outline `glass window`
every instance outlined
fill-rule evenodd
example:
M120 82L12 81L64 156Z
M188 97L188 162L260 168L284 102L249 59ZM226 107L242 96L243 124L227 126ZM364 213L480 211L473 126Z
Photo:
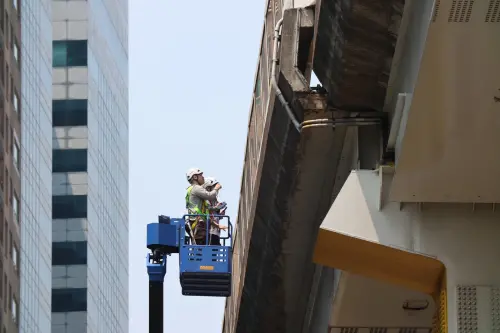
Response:
M13 298L12 296L11 303L11 311L13 322L16 324L18 324L18 303L14 296Z
M52 104L53 118L53 126L87 126L87 113L88 101L85 99L74 99L72 100L53 100Z
M13 214L14 220L17 223L19 223L19 200L17 195L13 192L12 203Z
M87 171L87 149L54 149L53 152L53 160L52 158L53 166L53 172L83 172Z
M87 66L87 40L63 40L61 41L53 41L53 67Z
M18 267L19 255L19 253L16 246L13 243L12 250L12 257L13 265L16 271L17 271Z
M81 41L66 41L68 46L67 49L67 66L87 66L87 40L83 40Z
M14 132L12 145L12 149L13 163L15 167L19 172L20 169L20 161L19 157L20 153L20 148L19 141L15 132Z
M13 54L15 61L19 63L19 51L18 44L14 39L12 47L13 51Z
M66 44L62 41L53 41L53 67L65 67L67 62L67 55Z
M79 241L77 242L56 242L52 243L52 265L87 265L87 241Z
M87 216L87 195L66 195L62 196L52 196L52 219L84 218L88 217Z
M15 92L13 92L13 101L14 111L19 112L19 101L18 94Z
M66 289L52 289L52 312L66 312L87 311L87 288L68 288Z

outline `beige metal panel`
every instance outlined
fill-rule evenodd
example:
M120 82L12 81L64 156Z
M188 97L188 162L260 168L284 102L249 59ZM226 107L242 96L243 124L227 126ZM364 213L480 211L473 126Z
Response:
M499 0L466 1L462 0L436 0L437 9L432 17L416 87L414 93L406 127L400 149L396 172L391 191L391 200L402 202L500 202L500 19Z
M370 170L358 170L351 173L323 221L317 238L313 261L318 264L375 279L424 293L433 294L438 292L442 275L444 271L444 265L439 260L413 251L411 220L408 216L408 212L400 211L396 202L386 206L384 210L379 210L379 201L381 182L377 173Z
M339 285L334 300L330 320L330 327L370 327L427 328L427 332L431 326L436 307L432 296L373 279L348 273L342 271ZM407 306L414 308L423 308L419 311L404 309L405 302Z

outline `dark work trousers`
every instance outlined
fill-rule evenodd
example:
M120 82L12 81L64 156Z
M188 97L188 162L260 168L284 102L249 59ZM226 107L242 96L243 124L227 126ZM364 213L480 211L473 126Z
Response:
M210 241L209 245L221 246L220 245L220 236L212 234L210 234L209 237L209 241Z

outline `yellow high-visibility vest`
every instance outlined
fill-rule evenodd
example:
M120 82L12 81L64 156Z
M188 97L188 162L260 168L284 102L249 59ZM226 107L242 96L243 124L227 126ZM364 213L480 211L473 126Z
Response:
M191 204L190 200L190 196L194 185L190 185L192 186L188 187L185 199L186 201L186 208L188 212L188 214L207 215L209 214L207 204L205 200L202 201L202 204L201 209L196 205ZM200 219L204 220L204 216L200 216L196 218L196 219L191 225L191 229L192 227L193 231L196 226L199 219Z

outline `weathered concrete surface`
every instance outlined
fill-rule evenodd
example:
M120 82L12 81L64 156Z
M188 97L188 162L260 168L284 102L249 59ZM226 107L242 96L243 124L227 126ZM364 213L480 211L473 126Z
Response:
M319 223L331 204L331 195L335 174L331 172L336 166L346 129L335 131L331 128L322 128L306 131L300 135L291 125L285 111L278 102L274 110L267 146L250 245L236 332L278 332L289 333L300 332L302 325L314 267L310 258ZM308 112L314 113L313 117L324 117L319 108L315 110L303 110L299 100L295 101L293 110L311 117ZM301 99L320 99L320 104L325 105L325 97L311 94ZM291 101L290 92L286 92Z
M405 0L321 0L319 4L318 29L314 59L314 71L318 78L329 93L329 99L333 106L348 110L364 109L382 111L393 56Z
M314 275L314 266L311 259L318 228L329 208L333 199L345 180L355 160L367 168L374 167L380 157L377 153L381 134L379 126L358 128L338 127L318 127L304 129L300 135L292 125L283 106L273 97L266 147L262 153L264 158L255 204L253 223L246 236L250 241L246 257L246 269L241 277L242 291L236 315L231 314L237 325L225 325L225 333L298 333L310 326L305 320L306 315L312 317L307 307ZM296 39L301 15L297 9L285 11L284 20L279 86L299 120L332 117L325 104L348 111L365 110L382 110L395 37L391 32L391 22L398 22L399 7L403 0L376 1L372 0L320 0L321 11L317 14L317 40L314 46L314 71L328 92L328 95L310 93L304 78L309 76L301 61L303 49ZM372 149L364 151L355 149L362 141L370 143ZM305 11L305 19L310 18L310 12Z

